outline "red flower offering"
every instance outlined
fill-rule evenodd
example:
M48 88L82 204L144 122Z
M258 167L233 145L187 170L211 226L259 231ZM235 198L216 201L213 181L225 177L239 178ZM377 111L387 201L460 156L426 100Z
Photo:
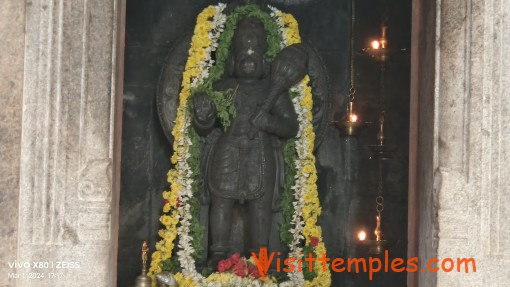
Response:
M219 261L217 268L219 272L224 272L229 270L233 265L230 259L231 258L227 259L226 259Z
M229 258L219 261L217 268L219 272L225 272L231 270L231 268L239 262L240 262L241 258L239 253L235 253Z
M246 264L241 260L234 265L233 270L235 275L242 277L246 277L248 274L248 269Z
M249 261L241 257L240 253L235 253L229 258L219 261L217 266L218 272L223 273L228 272L244 278L245 277L250 276L256 279L260 279L260 274L256 265L254 265Z
M252 265L249 265L248 268L249 275L257 279L260 278L260 274L257 267Z
M240 262L241 258L240 253L236 253L234 254L229 258L232 260L233 264L236 264L239 260Z
M317 237L310 237L310 242L313 247L316 247L317 246L319 242L319 238Z

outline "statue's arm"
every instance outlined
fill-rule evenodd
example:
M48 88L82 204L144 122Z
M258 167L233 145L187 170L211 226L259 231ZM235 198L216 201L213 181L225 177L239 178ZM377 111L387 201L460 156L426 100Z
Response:
M200 93L193 96L193 116L192 123L194 128L200 136L206 136L214 127L216 123L216 110L214 105L205 93Z
M266 116L268 117L265 129L268 132L276 135L282 138L291 138L296 136L298 132L299 125L296 112L292 103L287 93L282 93L278 98L278 99L268 115Z

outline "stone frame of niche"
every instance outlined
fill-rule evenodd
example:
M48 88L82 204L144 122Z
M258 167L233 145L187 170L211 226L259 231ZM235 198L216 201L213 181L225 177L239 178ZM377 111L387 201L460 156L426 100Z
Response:
M419 236L421 227L427 227L429 222L424 218L438 212L431 201L425 199L432 194L433 174L432 170L434 158L433 141L431 135L434 129L434 110L426 107L434 107L434 71L436 15L436 0L412 0L411 61L409 153L408 227L408 243L407 254L408 258L417 257L424 254L419 252L425 246L420 246ZM112 218L118 218L112 223L113 239L112 270L115 283L117 274L118 224L119 213L118 202L120 195L120 184L122 129L122 108L124 76L124 64L126 4L126 0L116 0L119 6L118 25L117 66L115 80L116 89L115 102L115 109L116 125L114 137L113 189L114 201L117 205L112 211ZM420 272L407 274L407 286L414 287L419 286L419 281L426 282L420 276ZM434 254L437 249L437 243L431 242L432 248L427 254ZM436 282L436 275L429 273L427 282ZM433 241L438 238L433 228Z
M432 255L437 252L437 207L434 203L433 197L434 189L434 177L433 170L435 158L433 138L435 105L434 100L434 86L435 70L434 63L436 44L436 0L412 0L411 77L410 104L409 165L408 218L408 257ZM121 158L124 67L126 0L110 0L115 2L118 8L116 18L116 26L112 27L117 35L116 51L112 51L116 56L116 64L114 74L110 76L115 85L114 106L113 158L112 181L111 234L109 252L110 267L101 273L107 282L101 282L110 286L116 286L118 242ZM437 279L437 275L430 273L417 273L407 274L407 286L418 286L418 281L427 282L427 286L433 286ZM31 8L26 16L34 17L42 11ZM25 241L19 238L13 249L19 248ZM36 44L26 39L27 44ZM18 238L22 232L18 229ZM420 242L420 236L425 239Z
M423 261L438 256L439 230L439 198L438 193L441 186L441 173L438 169L439 155L438 129L440 125L451 124L443 119L435 118L440 111L440 101L438 97L440 92L445 94L445 98L453 97L456 91L437 91L438 86L441 82L439 64L443 64L440 55L445 47L440 45L443 38L437 38L446 29L446 37L452 35L452 29L443 21L462 8L452 9L454 1L449 2L434 0L412 0L411 34L410 107L409 158L408 222L408 232L407 237L408 243L407 258L417 257ZM439 273L423 272L407 273L407 286L413 287L420 286L437 286ZM119 45L119 62L117 78L117 91L121 94L122 86L123 47ZM120 157L120 129L115 134L117 144L115 151L118 161ZM117 167L114 174L116 181L115 195L119 196L118 181L120 173ZM124 19L125 13L119 19L120 36L123 40ZM122 99L118 95L116 100L121 102L115 107L121 111ZM449 45L456 44L455 40L445 43ZM125 4L126 0L115 0ZM461 139L452 144L458 144ZM463 75L458 75L461 80ZM118 213L118 208L113 211ZM495 61L491 58L487 61Z
M115 96L114 111L115 119L114 136L112 182L113 180L112 195L114 204L112 212L112 232L114 240L112 247L112 273L113 281L117 287L118 261L118 248L120 221L120 203L121 181L121 169L122 131L124 80L125 43L126 13L126 0L116 0L118 5L117 26L117 45L116 58L117 62L115 74Z
M417 257L424 259L434 257L437 252L437 212L438 206L434 203L433 196L434 169L436 158L434 148L434 116L436 108L434 98L436 39L436 0L412 0L411 34L410 119L409 144L409 175L408 198L408 258ZM437 281L437 275L429 272L424 273L416 272L407 274L407 286L415 287L422 283L427 282L427 286L434 286ZM425 239L420 241L420 236Z

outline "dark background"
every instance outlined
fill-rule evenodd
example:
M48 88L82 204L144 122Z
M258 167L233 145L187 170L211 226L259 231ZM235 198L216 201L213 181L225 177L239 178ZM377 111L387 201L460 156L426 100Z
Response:
M118 261L118 287L131 286L141 269L140 252L142 240L148 240L152 251L158 239L159 219L162 207L161 193L167 188L166 174L170 167L171 144L166 141L157 116L155 94L157 82L165 57L171 48L184 33L192 29L197 15L205 7L218 1L192 0L127 0L122 158L119 250ZM409 116L409 57L411 18L411 0L365 0L356 2L355 49L356 99L355 110L364 121L377 122L381 107L381 65L362 52L362 48L367 47L371 39L380 37L380 26L385 21L388 26L387 36L389 45L395 51L386 63L385 76L386 129L387 143L395 147L394 160L385 162L383 175L385 203L383 223L384 238L398 242L390 250L390 257L406 257L407 243L407 195ZM378 161L368 160L370 153L366 146L376 144L377 124L363 129L358 138L342 137L334 126L328 127L327 134L316 155L319 174L319 189L323 211L321 222L329 257L363 256L355 251L356 233L363 228L371 238L375 227L375 197L377 193ZM326 64L330 77L333 112L331 119L341 120L345 115L345 106L349 82L350 1L334 0L296 1L294 6L282 0L271 3L282 10L293 14L299 22L301 34L315 46ZM373 281L368 281L365 275L356 276L346 273L333 274L333 286L406 286L406 273L376 274Z

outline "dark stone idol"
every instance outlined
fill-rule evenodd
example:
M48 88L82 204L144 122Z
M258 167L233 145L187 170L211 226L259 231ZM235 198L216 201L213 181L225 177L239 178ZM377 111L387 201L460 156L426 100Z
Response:
M208 137L213 130L218 134L203 154L203 163L204 185L210 194L209 223L211 237L210 248L210 264L214 265L217 261L228 256L231 251L230 244L231 231L233 223L233 211L236 204L247 205L248 216L244 234L248 237L248 251L257 251L260 247L269 245L273 210L277 207L278 195L283 186L283 141L296 136L298 129L298 119L287 90L301 80L307 71L308 54L301 45L293 45L283 49L273 62L269 63L264 57L268 47L265 29L259 20L251 18L241 20L235 32L225 76L213 86L218 91L233 91L232 99L236 109L236 116L226 131L220 131L215 107L206 94L198 94L193 97L194 116L193 121L194 128L202 137Z

